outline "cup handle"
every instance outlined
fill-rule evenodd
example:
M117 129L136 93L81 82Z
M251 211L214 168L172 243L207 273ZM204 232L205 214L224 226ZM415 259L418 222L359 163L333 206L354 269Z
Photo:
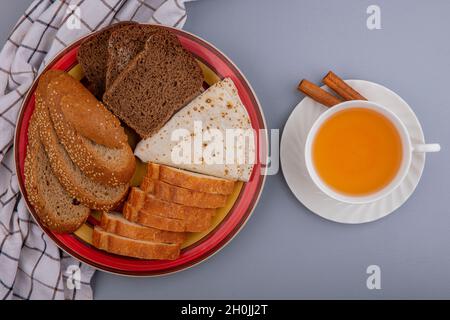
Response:
M435 143L433 144L417 144L413 145L413 152L439 152L441 149L440 144Z

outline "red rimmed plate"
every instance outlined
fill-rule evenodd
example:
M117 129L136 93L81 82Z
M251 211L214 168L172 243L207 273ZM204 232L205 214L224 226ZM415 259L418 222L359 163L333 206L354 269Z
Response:
M28 200L24 186L24 162L26 153L28 124L35 105L34 94L37 83L35 80L24 100L18 119L15 136L15 157L20 189L27 203L29 209L37 222L47 234L61 249L80 260L96 268L113 273L135 276L151 276L171 273L185 269L203 261L215 253L228 243L240 230L248 219L254 208L262 191L265 179L264 170L259 157L255 165L249 182L238 185L227 206L219 212L218 219L207 233L192 235L186 246L182 250L180 257L174 261L142 260L114 255L97 249L89 244L89 231L93 228L89 222L74 234L57 234L47 229L41 224ZM175 33L184 47L194 55L202 67L205 77L205 82L209 85L225 77L229 77L234 81L240 97L248 112L253 128L257 130L266 129L263 113L258 101L249 83L237 67L222 53L212 45L196 36L178 29L166 27ZM76 56L80 43L92 34L77 41L56 56L48 65L45 70L54 69L64 70L77 77L80 72ZM265 154L267 147L267 135L257 135L257 154Z

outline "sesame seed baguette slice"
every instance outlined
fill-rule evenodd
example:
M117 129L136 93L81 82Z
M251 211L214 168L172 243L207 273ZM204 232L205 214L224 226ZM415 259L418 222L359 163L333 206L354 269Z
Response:
M40 129L39 133L40 137L50 161L53 171L68 193L75 197L83 204L92 209L99 210L110 210L116 208L126 197L129 186L128 184L124 184L116 186L109 186L101 184L90 179L85 175L81 171L72 161L65 148L59 141L51 120L47 106L39 98L40 89L38 85L36 97L37 104L40 108Z
M172 185L162 181L156 180L146 177L145 176L140 186L140 187L144 192L152 194L157 198L166 201L199 208L218 208L226 206L227 197L226 195L207 193L192 190Z
M101 219L100 225L105 231L129 238L133 239L166 243L182 244L186 238L186 234L181 232L172 232L144 226L130 221L126 219L119 213L103 213Z
M73 162L77 165L84 174L93 180L100 183L111 186L115 186L127 183L131 180L135 170L135 159L132 151L128 144L124 144L123 148L109 148L80 135L70 123L65 119L61 109L61 100L64 96L73 95L82 100L90 94L83 85L66 73L63 73L50 81L47 88L46 97L44 100L48 105L52 122L60 140L64 146ZM88 110L90 108L97 108L96 104L85 106L84 114L86 122L95 127L97 124L91 121Z
M173 244L161 243L150 241L139 240L127 238L119 235L107 232L97 225L93 230L92 239L92 244L97 248L114 254L126 256L143 259L176 260L180 254L180 244Z
M128 143L128 138L123 127L121 125L119 120L112 113L108 111L102 103L95 99L95 97L89 94L81 96L79 95L66 95L61 98L61 111L65 120L67 120L80 135L91 140L96 143L111 148L124 148ZM85 121L88 115L90 121Z
M129 203L125 203L123 210L123 214L124 218L132 222L140 224L148 227L152 227L157 229L170 231L177 232L201 232L207 230L211 225L212 221L211 216L207 217L208 218L192 221L194 220L186 220L170 218L163 216L159 215L153 211L139 210L133 207Z
M225 179L192 172L168 166L154 163L148 163L146 177L156 180L160 180L167 183L184 188L201 192L208 193L227 195L231 194L234 190L235 182L234 180L229 180Z
M49 81L63 73L60 71L51 70L42 75L36 91L36 112L39 117L40 137L45 148L54 172L57 177L68 193L75 197L82 203L92 209L99 210L110 210L117 207L126 197L129 185L125 184L114 186L109 186L101 184L90 179L82 173L78 167L73 163L65 148L60 142L54 129L45 98L46 91Z
M76 231L86 220L90 213L90 209L79 203L77 199L68 194L53 173L48 159L43 146L39 138L39 128L36 119L36 114L33 114L28 131L28 143L24 169L25 177L25 187L28 199L33 207L37 215L42 223L51 230L58 233L70 233Z
M147 194L137 187L133 187L130 191L127 202L130 206L140 211L144 211L151 214L174 219L185 220L190 222L205 221L210 221L216 212L216 209L192 207L162 200L157 198L151 194Z

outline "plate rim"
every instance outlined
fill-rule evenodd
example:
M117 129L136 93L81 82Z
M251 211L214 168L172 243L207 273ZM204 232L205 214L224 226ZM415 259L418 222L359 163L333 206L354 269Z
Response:
M234 228L224 236L224 238L193 260L171 268L152 271L132 271L119 269L102 265L78 254L74 249L65 246L53 233L48 231L42 224L40 220L35 216L35 212L29 205L23 180L20 173L19 150L18 152L19 135L22 125L25 108L33 94L38 81L41 75L46 71L52 68L54 64L64 57L71 50L85 40L113 26L114 25L110 25L96 31L77 38L66 47L61 49L47 64L33 81L30 86L21 104L18 114L14 131L14 159L19 188L22 197L24 197L25 204L30 214L42 230L56 245L60 249L71 256L98 270L116 275L132 277L154 277L170 275L176 273L189 269L207 260L216 254L229 244L239 233L247 223L253 214L262 194L266 182L267 168L264 164L266 164L268 159L268 154L264 153L264 157L259 157L259 166L254 168L254 170L259 170L260 180L258 187L258 193L254 195L243 216ZM264 111L258 98L251 84L243 73L229 57L211 43L192 33L178 28L151 23L139 23L143 25L154 25L172 30L177 34L187 35L194 39L199 45L216 51L214 55L221 55L228 64L237 71L236 75L242 79L248 90L252 99L254 99L257 113L260 118L258 122L263 125L264 133L263 139L259 140L259 149L268 150L268 138L267 125Z

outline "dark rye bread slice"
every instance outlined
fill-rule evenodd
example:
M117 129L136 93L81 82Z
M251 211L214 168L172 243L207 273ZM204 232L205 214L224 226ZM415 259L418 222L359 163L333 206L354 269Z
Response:
M106 90L111 86L113 82L133 58L144 49L146 42L151 35L158 31L163 29L162 27L154 25L148 25L134 24L132 25L128 25L114 30L111 34L108 41L108 61L106 69Z
M112 25L102 30L83 41L79 48L77 55L77 58L84 72L85 76L89 82L89 86L92 91L97 97L101 97L105 90L106 71L108 55L108 41L112 32L125 26L135 22L127 21L129 22L123 22Z
M45 100L42 99L46 86L51 76L47 74L41 78L36 91L36 120L40 126L39 135L48 157L53 171L56 176L67 192L89 208L99 210L109 210L114 208L124 200L128 190L129 185L127 184L111 187L97 183L85 176L73 162L63 146L59 141L57 134L54 129Z
M103 100L111 111L139 134L142 138L146 138L157 132L170 118L173 114L189 102L201 92L203 77L201 69L193 56L182 47L177 37L168 31L164 30L153 35L148 39L144 50L135 57L122 72L104 94Z
M89 118L90 109L102 107L92 94L79 82L66 73L54 70L50 70L45 74L51 74L51 79L48 84L45 95L43 99L48 106L52 122L59 139L65 148L71 159L80 169L85 175L96 182L109 186L116 186L128 183L134 174L135 166L135 159L132 150L128 144L124 143L121 148L110 148L100 144L80 134L70 122L65 119L61 106L64 97L71 95L75 97L75 100L83 101L83 109L79 111L85 113L85 121L94 127L100 125ZM117 128L124 136L125 134L122 128ZM111 137L116 134L111 131Z
M78 229L86 220L90 213L90 209L83 205L75 198L69 195L64 189L52 171L51 166L39 137L39 128L36 119L36 113L34 113L31 119L28 131L28 143L24 169L25 177L25 187L28 198L35 211L43 225L47 227L51 230L60 233L71 233Z

